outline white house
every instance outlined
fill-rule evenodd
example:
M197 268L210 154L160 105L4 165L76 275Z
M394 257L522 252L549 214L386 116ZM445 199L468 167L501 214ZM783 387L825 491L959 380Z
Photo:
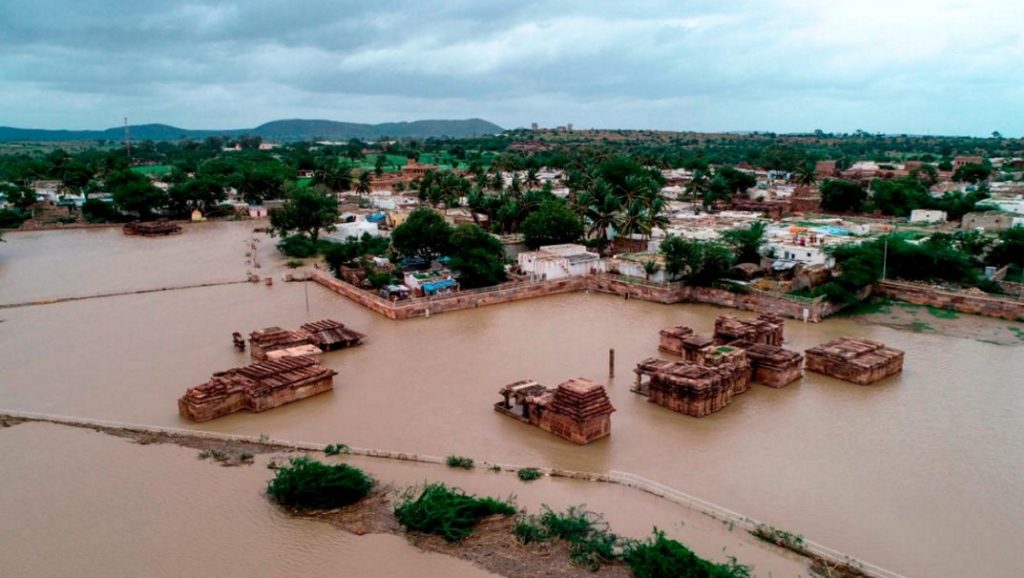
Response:
M338 223L334 224L335 230L324 237L325 240L342 243L351 238L361 238L364 233L368 233L371 237L378 237L382 236L377 223L363 220Z
M909 223L941 223L947 221L947 212L939 210L915 209L911 212L909 219Z
M563 244L559 245L544 246L536 251L524 252L517 256L518 263L523 272L534 278L550 280L578 276L583 276L596 272L604 272L605 264L597 253L589 252L585 246L576 244Z

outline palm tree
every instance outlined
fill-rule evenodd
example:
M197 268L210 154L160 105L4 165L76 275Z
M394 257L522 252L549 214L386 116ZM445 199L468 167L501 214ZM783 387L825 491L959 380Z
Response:
M608 228L615 226L621 206L619 200L606 182L600 181L605 186L596 186L594 192L594 203L589 206L586 216L589 222L588 234L597 237L599 247L603 249L608 243ZM599 191L603 191L603 196L598 196Z
M660 271L661 267L659 263L652 259L643 261L643 268L645 272L646 280L650 281L650 277Z
M650 239L654 229L658 228L665 229L671 221L665 213L667 206L664 198L658 196L650 201L646 208L643 224L644 233L647 239Z
M371 184L371 173L368 171L362 171L359 176L356 184L355 191L361 194L366 194L370 193L372 189Z
M644 232L644 223L645 209L643 203L638 199L628 204L625 210L617 214L615 221L615 226L618 233L623 236L629 238L635 234Z
M538 169L534 167L530 167L527 171L525 179L525 183L528 188L538 188L540 185L540 179L538 173Z
M810 187L817 182L817 174L814 166L808 163L801 166L796 172L796 181L798 185Z

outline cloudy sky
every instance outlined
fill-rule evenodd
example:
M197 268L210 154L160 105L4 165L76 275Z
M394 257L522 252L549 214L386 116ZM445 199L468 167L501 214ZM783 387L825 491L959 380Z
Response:
M379 0L363 3L328 0L259 0L178 2L162 0L2 0L0 8L0 125L45 128L108 128L127 115L132 123L162 122L188 128L240 128L279 118L320 118L360 122L481 117L507 127L572 123L577 127L654 128L675 130L850 131L987 135L997 129L1007 136L1024 136L1024 1L1011 0L696 0L614 2L593 0L555 2L458 0L434 3L421 0Z

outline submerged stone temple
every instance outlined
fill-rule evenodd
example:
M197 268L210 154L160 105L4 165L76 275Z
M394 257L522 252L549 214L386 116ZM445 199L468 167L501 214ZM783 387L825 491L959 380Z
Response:
M343 323L330 319L326 319L304 324L300 328L311 335L312 343L324 351L330 351L360 345L366 336L347 327Z
M695 417L701 417L720 410L730 403L736 391L736 386L730 374L720 368L703 366L686 361L670 361L654 358L649 358L640 362L634 371L637 376L634 391L647 396L650 401L674 411ZM649 380L644 381L645 375Z
M208 421L243 409L258 413L333 389L333 377L338 373L322 366L313 357L283 357L215 373L207 382L188 389L178 401L179 412L182 417L197 422Z
M183 230L181 226L166 219L159 219L155 221L145 222L134 221L123 225L122 230L125 235L158 236L165 236L179 233Z
M530 424L577 444L586 444L609 435L611 426L610 416L615 410L610 401L603 385L584 378L574 378L560 384L555 388L549 388L531 380L523 380L503 387L499 392L504 398L493 406L496 411Z
M313 345L311 333L304 331L288 330L274 326L251 332L249 340L251 356L253 360L265 360L271 352L305 346Z
M323 351L329 351L360 345L366 336L347 327L343 323L330 319L325 319L301 325L300 330L289 330L278 327L270 327L250 333L250 349L252 360L262 360L270 358L272 352L286 352L285 355L316 355Z
M862 385L867 385L902 371L904 356L903 351L890 348L882 343L870 340L844 337L806 350L806 364L807 370L827 375L839 379Z
M714 329L714 344L725 345L741 342L752 344L766 344L776 346L781 346L783 342L784 321L779 316L769 313L762 313L755 319L742 319L729 315L720 316L716 319Z
M803 377L803 368L804 356L800 353L777 346L765 344L756 344L745 348L752 370L751 380L770 387L781 388Z
M707 336L697 334L689 327L684 324L660 330L659 350L680 356L689 361L695 361L699 351L713 344L713 339Z

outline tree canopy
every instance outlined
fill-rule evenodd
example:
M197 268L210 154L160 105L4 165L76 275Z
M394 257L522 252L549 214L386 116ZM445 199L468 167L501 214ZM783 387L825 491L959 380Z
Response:
M524 221L521 229L524 236L525 243L531 250L542 246L576 242L582 235L584 227L579 217L565 203L555 200L543 202L537 210L531 213Z
M867 198L867 193L862 186L855 182L839 179L827 179L820 185L821 201L822 207L828 210L842 212L853 212L861 210Z
M450 267L456 272L460 285L465 288L473 288L493 285L504 281L506 277L504 267L504 249L500 241L474 224L462 224L455 227L450 239L451 253Z
M436 212L427 208L419 208L412 211L404 222L392 231L392 244L399 253L406 256L418 256L430 261L449 252L451 247L452 227Z
M321 229L331 230L338 216L338 203L331 193L326 194L320 190L308 187L293 187L286 194L286 201L281 209L271 211L270 216L271 227L278 233L284 236L296 231L307 235L315 245Z

